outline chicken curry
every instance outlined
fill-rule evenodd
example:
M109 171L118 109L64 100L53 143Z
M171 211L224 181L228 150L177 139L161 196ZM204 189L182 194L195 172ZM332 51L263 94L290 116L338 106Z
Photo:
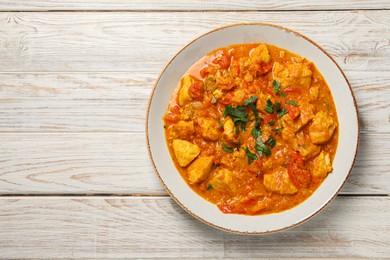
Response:
M255 215L279 212L295 207L309 197L319 186L332 170L332 162L336 151L338 138L338 120L332 95L324 79L314 64L305 58L273 45L258 43L232 45L218 49L210 53L197 62L184 74L175 90L163 119L167 144L174 162L182 177L193 190L205 199L213 203L224 213Z

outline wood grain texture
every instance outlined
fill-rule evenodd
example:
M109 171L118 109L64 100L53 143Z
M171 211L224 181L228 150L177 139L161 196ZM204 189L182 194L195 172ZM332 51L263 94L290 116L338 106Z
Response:
M387 10L369 11L312 12L308 11L287 12L200 12L195 15L190 12L60 12L28 13L18 12L0 13L0 72L113 72L141 73L147 70L156 73L160 71L176 52L191 40L206 32L219 26L246 21L260 21L282 25L298 31L317 42L334 57L344 70L375 71L389 71L390 65L390 16Z
M380 258L388 257L390 253L390 228L387 224L390 217L390 197L368 197L364 198L338 197L322 212L307 222L291 230L266 236L246 236L227 233L210 227L192 217L181 209L168 197L151 198L133 197L128 198L88 197L64 198L58 197L46 198L39 197L35 198L0 198L0 257L5 258L107 258L151 257L174 258L223 258L294 257L357 258L361 257ZM378 208L382 209L381 214L377 214Z
M5 0L0 3L0 9L6 11L30 11L53 10L114 10L139 11L162 10L166 11L179 10L197 10L201 11L210 10L222 10L226 11L235 10L334 10L357 9L381 9L390 8L390 3L385 0L363 1L365 0L351 0L339 1L335 0L321 1L294 0L288 1L262 0L264 1L248 0L234 1L230 0L218 1L196 0L167 1L155 0L134 0L130 1L122 0L117 0L113 1L107 0L66 0L68 1L52 0L48 1L36 0L31 1L25 0L20 1L16 0Z
M117 134L111 133L101 134L11 134L0 134L0 158L0 194L134 194L153 195L166 194L149 159L144 134ZM356 163L348 182L342 190L342 194L390 194L390 180L388 176L390 167L390 135L374 134L362 135Z
M145 131L145 119L149 96L155 81L158 76L158 72L146 72L140 73L40 73L0 73L0 132L115 132L140 133ZM390 73L383 71L375 72L347 71L346 74L354 91L360 113L362 132L388 133L390 128L390 110Z
M64 0L1 0L0 5L0 259L41 258L232 258L236 259L253 258L362 258L377 259L390 257L390 177L390 1L385 0L337 0L315 1L296 0L286 1L265 0L219 1L195 0L169 1L147 0ZM191 40L216 27L246 21L260 21L282 25L300 32L318 43L332 55L347 75L356 96L362 125L360 148L352 174L341 193L326 209L304 224L286 232L263 236L245 236L226 233L207 226L185 212L167 195L150 162L145 142L145 118L149 95L160 72L172 56Z
M2 134L0 138L2 144L1 148L3 159L0 164L0 194L32 193L36 194L43 193L47 194L70 193L95 193L154 194L166 194L151 165L146 146L145 134L6 134Z

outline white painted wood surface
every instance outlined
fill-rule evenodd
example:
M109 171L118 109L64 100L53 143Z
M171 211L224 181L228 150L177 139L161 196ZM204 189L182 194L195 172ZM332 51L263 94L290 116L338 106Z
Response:
M95 11L110 10L143 11L159 10L157 11L168 10L172 11L177 10L194 10L198 11L211 10L220 10L224 11L229 10L283 10L287 11L296 10L339 10L362 9L381 9L390 8L390 3L386 0L346 0L342 1L334 0L321 1L311 0L293 0L285 1L265 0L261 1L255 0L243 0L239 1L221 0L217 1L201 0L162 1L160 0L134 0L130 1L122 0L68 0L64 1L58 0L3 0L0 4L0 9L8 11L27 11L56 10L97 10Z
M14 198L1 198L0 211L0 227L1 231L0 242L0 258L37 258L43 256L50 258L107 258L152 257L175 258L243 258L286 257L349 258L367 257L376 259L389 257L390 237L390 197L339 197L316 217L293 229L280 233L263 236L248 236L232 234L209 227L188 214L167 197L127 197L123 198L113 197L80 197L68 198L54 197Z
M26 1L3 0L0 4L0 258L126 258L130 257L201 258L297 257L348 258L385 258L390 256L389 216L390 166L390 2L382 0L276 1L272 0L214 1L195 0L173 1L74 0ZM355 166L342 194L321 213L300 227L276 235L244 237L214 230L188 215L171 200L160 183L149 160L145 143L144 125L149 95L157 76L171 57L190 40L216 27L242 21L261 21L279 24L301 32L318 43L335 58L348 77L356 97L361 119L361 143Z

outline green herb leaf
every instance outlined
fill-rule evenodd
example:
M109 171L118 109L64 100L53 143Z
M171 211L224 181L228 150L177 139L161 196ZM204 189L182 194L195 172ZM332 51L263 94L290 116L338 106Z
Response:
M280 102L276 102L275 107L276 112L279 112L281 109L281 103Z
M250 152L249 148L245 147L247 148L243 148L245 151L248 158L248 163L250 164L259 157L256 156L256 154L254 154L251 152Z
M227 152L229 153L233 152L233 148L229 147L228 147L224 144L222 144L222 149Z
M277 111L277 116L280 117L281 117L289 112L288 111L287 109L283 109L281 110L278 112Z
M261 143L258 142L256 146L255 147L256 151L258 152L261 157L262 153L264 153L267 157L271 155L271 151L265 144Z
M270 120L269 123L270 126L274 126L275 122L274 120Z
M272 148L274 148L276 144L276 140L271 136L267 142L268 145Z
M274 80L273 81L273 90L276 95L280 90L281 83Z
M218 101L217 100L214 96L211 101L212 104L214 104Z
M291 105L294 106L298 106L298 104L294 101L290 100L286 100L286 103Z
M252 111L254 113L256 120L258 117L258 112L254 103L251 103L249 106Z
M252 96L243 102L243 106L246 106L250 104L252 104L259 98L256 96Z
M242 122L246 122L250 121L246 118L236 117L234 117L233 120L234 123L236 124L236 123L241 121Z
M253 136L255 139L256 140L257 140L261 137L262 133L260 129L258 128L253 128L251 132Z
M259 117L257 117L255 123L255 127L258 128L260 127L260 122L264 120L263 119Z
M207 185L207 190L212 190L213 188L214 187L210 184Z
M240 110L240 108L235 108L231 106L226 106L223 114L225 118L226 117L229 115L234 116L232 117L245 118L247 117L247 112Z
M282 96L283 98L287 96L287 94L286 94L282 91L280 91L281 98Z
M246 131L246 125L245 121L241 121L241 131L244 132Z
M274 107L271 100L269 98L267 101L267 105L264 109L265 111L271 114L274 112Z

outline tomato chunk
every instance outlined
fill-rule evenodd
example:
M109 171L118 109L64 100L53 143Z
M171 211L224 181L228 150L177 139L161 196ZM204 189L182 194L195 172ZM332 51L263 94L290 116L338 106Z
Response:
M303 187L307 187L307 186L310 182L310 174L309 170L305 169L304 164L304 162L302 156L297 153L291 153L290 156L290 162L287 170L291 180L295 186L299 189Z

